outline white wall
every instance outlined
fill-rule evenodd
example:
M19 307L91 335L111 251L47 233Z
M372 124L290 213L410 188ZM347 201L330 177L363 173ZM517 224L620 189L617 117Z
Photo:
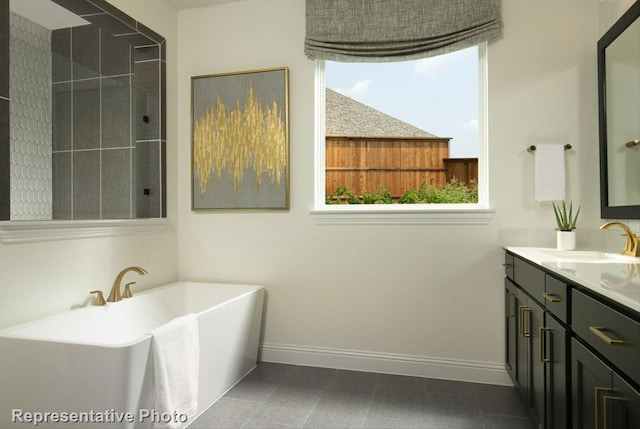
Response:
M168 124L168 207L169 227L165 233L145 235L73 240L26 244L0 244L0 328L51 314L89 303L88 290L99 289L108 292L117 273L123 268L130 265L139 265L150 271L148 276L131 279L139 289L160 285L178 279L176 216L177 211L176 190L176 87L176 13L168 1L146 0L109 0L117 7L167 38L168 73Z
M503 279L500 237L502 228L542 228L552 238L554 223L551 207L535 203L533 196L533 156L525 150L530 144L571 143L574 148L568 155L568 197L582 202L581 227L594 229L599 225L598 166L595 44L598 37L598 4L581 0L503 1L504 37L489 46L489 85L491 202L497 213L490 226L316 226L309 215L313 200L313 92L314 64L303 55L305 10L301 0L249 0L178 12L178 17L179 227L180 277L185 280L214 280L265 284L267 291L263 360L370 369L506 383L503 369ZM287 212L191 212L190 207L190 76L262 68L282 66L290 67L290 126L291 210Z

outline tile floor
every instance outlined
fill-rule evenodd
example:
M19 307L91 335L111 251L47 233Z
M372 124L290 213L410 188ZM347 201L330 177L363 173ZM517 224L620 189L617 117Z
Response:
M253 371L190 425L187 429L242 428L369 428L488 429L534 429L523 404L514 388L509 387L342 370L267 363L260 363Z

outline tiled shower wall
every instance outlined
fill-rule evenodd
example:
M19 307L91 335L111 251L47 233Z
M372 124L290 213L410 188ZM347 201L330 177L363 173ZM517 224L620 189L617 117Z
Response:
M51 219L51 119L52 115L51 98L51 31L18 15L10 13L10 65L9 69L10 81L10 138L11 142L10 165L11 183L10 187L11 209L11 220L42 220Z
M9 1L0 1L0 220L8 220L10 216L10 140L9 117L10 104L9 101L9 60L10 56L9 49Z
M160 159L161 143L159 126L160 110L160 59L158 46L135 48L93 24L52 31L53 63L53 101L54 105L53 132L53 213L55 219L108 219L146 217L160 217L162 213ZM157 56L150 58L155 50Z
M55 30L52 35L53 65L53 102L54 106L53 135L53 170L54 174L53 201L54 219L77 219L130 218L133 211L132 182L133 127L131 121L131 91L132 57L130 44L118 41L95 25Z
M53 0L89 21L93 25L51 32L52 62L49 83L54 82L49 99L52 112L48 125L52 133L48 172L40 175L51 177L50 211L54 219L92 219L158 217L166 216L165 159L166 154L165 97L166 46L164 38L102 0ZM10 220L11 207L17 205L9 199L11 180L10 175L10 140L9 17L9 1L0 1L0 220ZM47 126L46 121L34 121L34 126L42 128ZM34 165L40 166L48 162L38 161ZM27 219L16 215L12 219ZM47 115L37 114L41 119Z

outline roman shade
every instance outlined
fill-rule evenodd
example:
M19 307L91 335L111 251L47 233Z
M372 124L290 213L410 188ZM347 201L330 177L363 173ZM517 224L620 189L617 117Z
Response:
M306 0L306 24L305 53L309 58L314 59L348 62L379 62L417 59L441 54L472 46L499 36L501 31L500 0Z

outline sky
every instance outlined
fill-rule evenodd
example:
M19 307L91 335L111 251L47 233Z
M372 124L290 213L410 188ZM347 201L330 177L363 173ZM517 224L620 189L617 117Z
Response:
M326 61L325 66L325 86L360 102L440 137L451 137L450 146L450 157L478 157L478 55L477 46L440 56L413 61L390 63L343 63Z

